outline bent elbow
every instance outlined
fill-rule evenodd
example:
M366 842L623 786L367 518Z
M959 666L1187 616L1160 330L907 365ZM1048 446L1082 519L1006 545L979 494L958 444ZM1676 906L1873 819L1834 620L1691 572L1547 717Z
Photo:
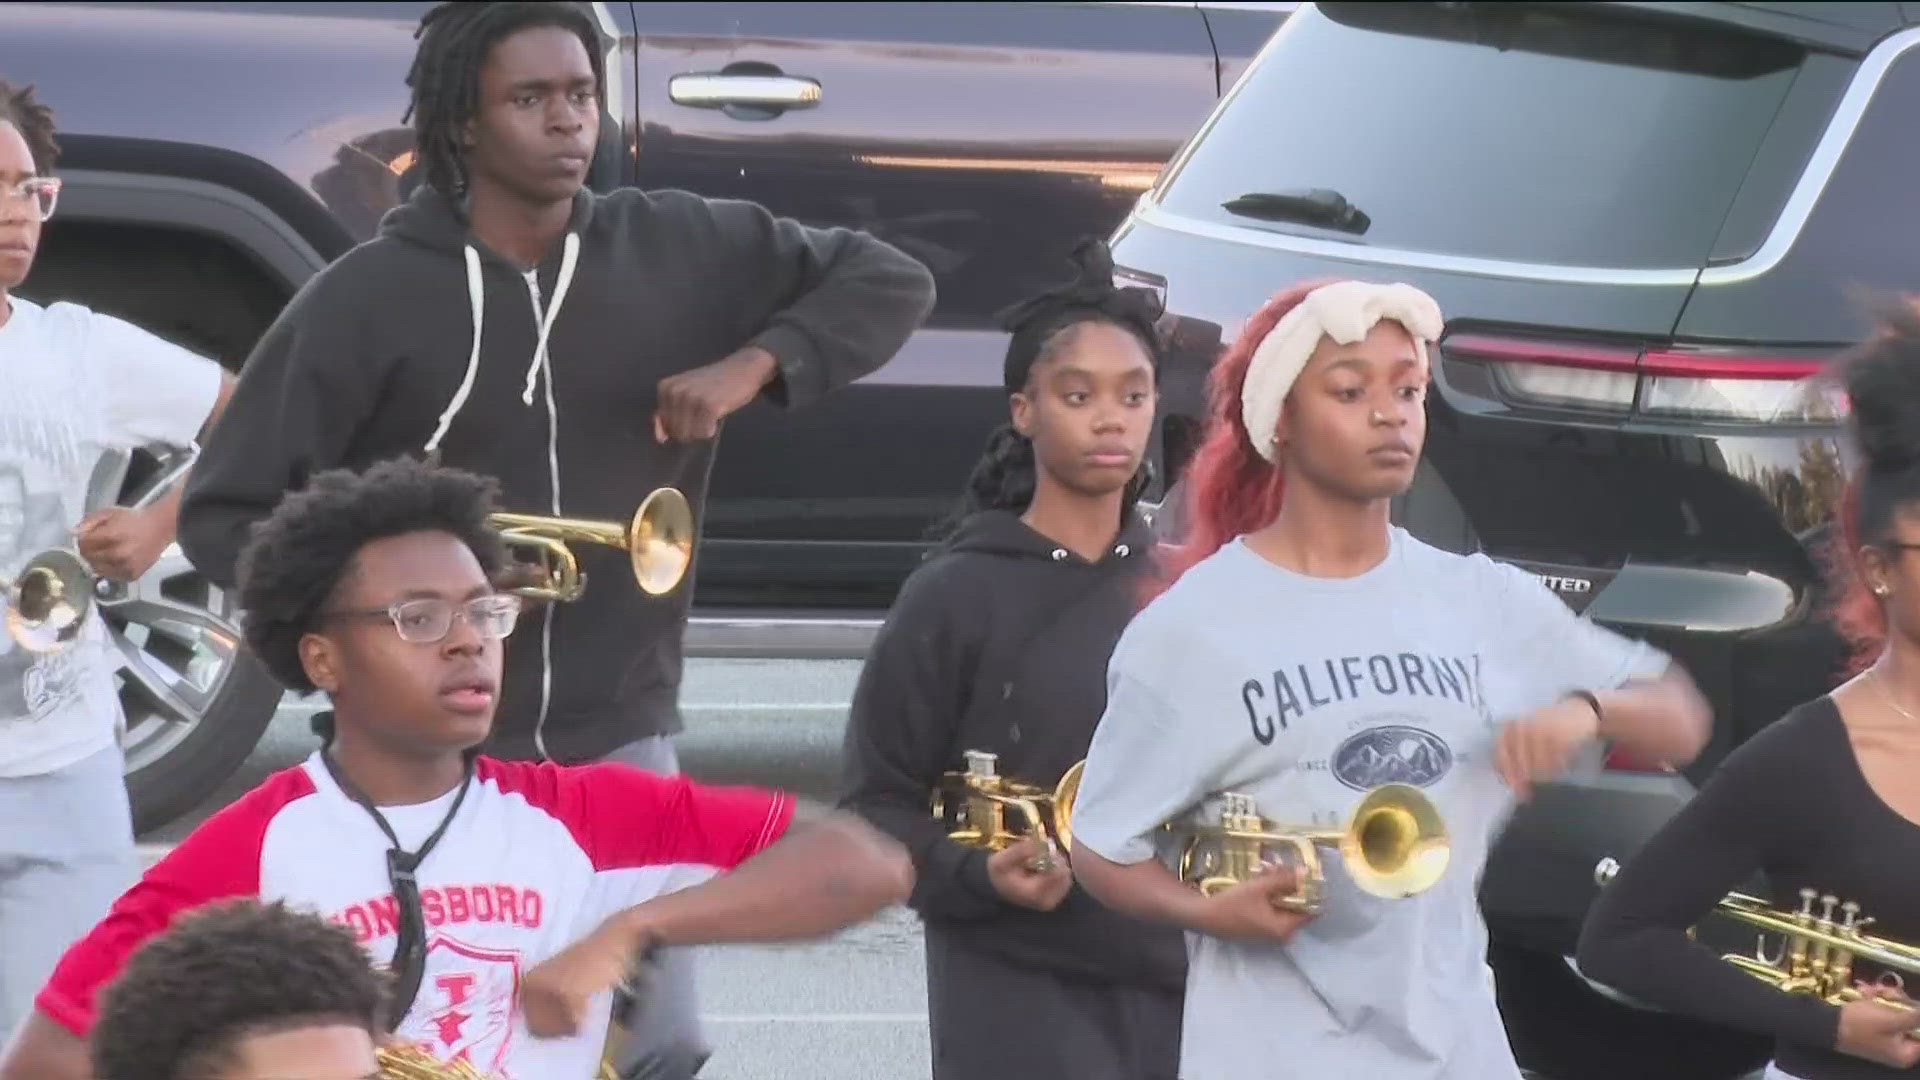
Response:
M905 902L915 886L916 873L910 854L902 844L855 814L840 811L832 816L830 826L847 852L849 864L858 869L856 874L858 891L870 911Z

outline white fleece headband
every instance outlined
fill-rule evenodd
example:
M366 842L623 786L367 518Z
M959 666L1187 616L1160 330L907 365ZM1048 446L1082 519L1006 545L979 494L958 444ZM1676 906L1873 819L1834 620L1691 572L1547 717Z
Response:
M1444 324L1438 304L1423 291L1406 284L1384 285L1344 280L1313 290L1275 325L1255 349L1242 389L1242 419L1257 453L1270 462L1276 462L1275 433L1286 397L1323 335L1341 344L1357 344L1381 319L1396 321L1408 331L1422 364L1428 363L1427 342L1439 339Z

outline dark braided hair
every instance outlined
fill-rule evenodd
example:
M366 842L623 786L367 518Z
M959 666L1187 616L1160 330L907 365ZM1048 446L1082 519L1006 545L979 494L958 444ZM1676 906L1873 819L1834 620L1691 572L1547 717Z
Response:
M185 1080L226 1073L241 1039L313 1026L338 1024L362 1027L377 1040L379 1018L387 993L384 977L374 969L350 930L316 915L289 909L283 904L250 899L218 902L187 913L163 933L142 945L102 993L98 1020L89 1038L92 1073L107 1080Z
M33 86L17 88L0 79L0 122L10 123L20 131L28 147L37 175L51 176L59 156L51 107L35 99Z
M574 32L585 45L597 86L605 94L604 46L597 25L581 4L546 2L456 2L441 3L424 14L415 35L420 42L406 82L413 95L404 122L411 120L428 183L452 201L463 199L467 181L460 136L462 127L478 114L480 70L494 44L528 27L550 26Z
M1158 296L1148 289L1114 286L1112 256L1102 240L1082 241L1073 253L1074 279L1004 310L997 320L1011 335L1003 363L1003 388L1009 395L1027 390L1033 368L1053 358L1072 339L1075 328L1091 323L1107 323L1136 335L1158 373L1163 345L1156 324L1163 310ZM935 529L937 536L951 536L968 517L986 510L1025 511L1037 486L1037 463L1032 442L1007 422L990 434L985 450L970 475L958 507ZM1144 462L1125 490L1123 505L1131 507L1151 480L1150 464Z

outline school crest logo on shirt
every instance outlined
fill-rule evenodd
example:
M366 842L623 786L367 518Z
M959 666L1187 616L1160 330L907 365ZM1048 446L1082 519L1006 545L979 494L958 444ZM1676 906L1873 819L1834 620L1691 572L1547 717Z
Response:
M1342 742L1333 754L1330 771L1342 784L1357 790L1367 790L1390 782L1426 788L1450 772L1454 759L1451 749L1443 739L1424 729L1402 725L1382 725L1359 731Z
M426 968L417 998L399 1033L441 1061L466 1061L488 1076L503 1075L512 1044L515 1010L522 973L518 951L481 949L440 933L429 942Z

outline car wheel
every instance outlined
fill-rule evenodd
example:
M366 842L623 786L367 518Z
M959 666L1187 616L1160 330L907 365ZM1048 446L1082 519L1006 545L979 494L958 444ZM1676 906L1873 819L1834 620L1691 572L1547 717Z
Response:
M1562 958L1497 942L1489 949L1489 960L1495 975L1499 1005L1517 1059L1524 1070L1550 1080L1737 1080L1764 1066L1771 1054L1771 1040L1671 1014L1628 1006L1603 995L1573 971Z
M233 595L200 577L175 545L169 548L155 567L117 599L102 600L99 609L109 630L125 723L120 738L136 836L143 835L190 811L216 790L248 757L271 720L282 697L282 688L242 644Z

